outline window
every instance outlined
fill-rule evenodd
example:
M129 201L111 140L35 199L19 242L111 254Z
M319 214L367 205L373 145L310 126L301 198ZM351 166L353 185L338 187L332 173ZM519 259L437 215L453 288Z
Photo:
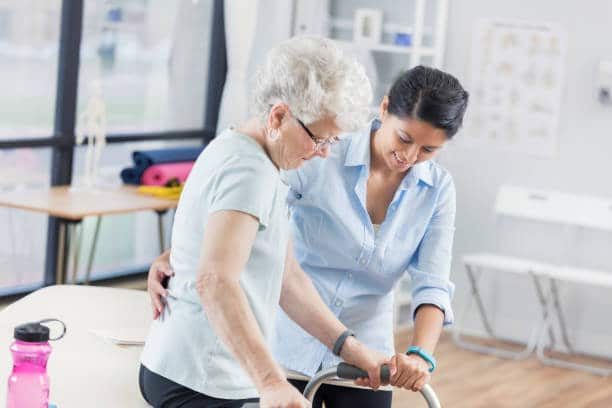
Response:
M45 267L45 252L47 232L47 217L43 214L35 213L28 211L0 207L0 223L3 227L0 237L0 290L5 287L41 284ZM0 150L0 192L20 190L27 188L45 187L49 185L50 149L39 149L24 148Z
M128 133L166 130L199 129L203 126L207 71L210 42L211 1L150 1L136 0L110 1L88 0L85 4L80 60L78 104L79 119L86 108L88 99L97 86L101 87L107 106L108 133Z
M0 193L24 189L66 184L71 180L78 184L82 172L85 148L76 142L89 131L84 113L94 97L101 96L105 103L107 144L102 154L99 179L103 185L119 185L121 169L132 165L131 154L133 150L203 144L213 136L226 67L222 0L185 0L168 2L160 0L3 0L0 4L0 79L3 91L0 95ZM0 224L4 227L0 242L0 296L26 292L38 286L55 282L56 255L60 237L58 223L44 214L0 207ZM155 213L143 213L103 217L93 264L92 280L136 272L144 273L152 259L159 253L158 225ZM83 220L79 271L81 275L86 271L96 218ZM172 213L164 217L167 246L169 241Z
M0 90L0 141L4 139L15 139L48 137L52 134L53 128L55 101L60 24L61 2L57 0L39 1L5 0L0 3Z

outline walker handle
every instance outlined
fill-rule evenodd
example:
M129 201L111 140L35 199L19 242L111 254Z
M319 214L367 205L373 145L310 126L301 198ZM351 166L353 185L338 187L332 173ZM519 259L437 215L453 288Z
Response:
M358 378L367 378L369 377L367 372L359 368L349 364L342 362L337 366L337 374L338 378L345 379L354 380ZM382 365L380 372L380 378L382 382L389 382L390 378L390 368L386 365Z

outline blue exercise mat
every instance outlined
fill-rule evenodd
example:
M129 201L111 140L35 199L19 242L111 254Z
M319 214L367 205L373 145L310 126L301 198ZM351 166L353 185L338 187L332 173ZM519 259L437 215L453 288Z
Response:
M132 184L136 185L140 184L140 180L142 173L143 172L138 172L137 169L129 167L122 170L120 174L121 180L122 178L123 183L128 184Z
M204 148L203 145L199 147L176 148L170 149L165 149L141 151L134 151L132 157L135 164L135 168L144 169L154 164L181 162L188 162L195 161Z

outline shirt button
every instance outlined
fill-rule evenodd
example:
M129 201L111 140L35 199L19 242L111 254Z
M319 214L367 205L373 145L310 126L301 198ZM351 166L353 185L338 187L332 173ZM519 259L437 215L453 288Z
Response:
M360 264L365 265L367 263L366 259L361 259L360 262Z
M297 193L296 196L297 199L301 199L302 198L302 194L301 193Z
M335 302L335 306L339 307L342 306L342 301L340 300L336 300Z
M352 279L353 278L353 274L351 273L349 273L348 276L349 279Z

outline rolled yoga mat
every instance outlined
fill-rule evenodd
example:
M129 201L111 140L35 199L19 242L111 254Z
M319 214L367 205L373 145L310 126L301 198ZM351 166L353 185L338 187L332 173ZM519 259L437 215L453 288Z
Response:
M135 164L135 168L141 169L144 171L146 168L155 164L183 162L191 162L195 161L204 148L202 145L197 147L165 149L141 151L134 151L132 157Z
M194 164L194 162L181 162L177 163L168 163L152 165L145 170L139 184L153 186L164 186L173 179L177 179L180 183L184 183Z
M125 184L134 184L136 185L140 183L140 174L142 174L136 170L138 169L132 168L126 168L121 171L120 176L122 180Z

